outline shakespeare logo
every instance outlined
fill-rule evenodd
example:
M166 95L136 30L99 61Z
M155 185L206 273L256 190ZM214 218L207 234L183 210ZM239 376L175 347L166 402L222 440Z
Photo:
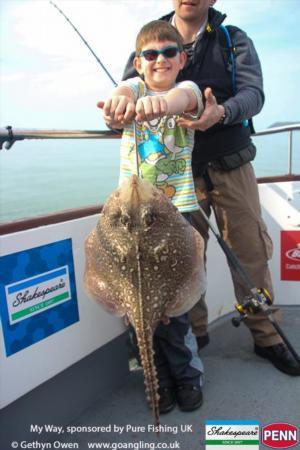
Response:
M237 450L240 448L244 449L246 445L248 450L259 450L259 421L233 420L208 420L205 424L206 437L205 442L206 446L206 450L220 448L224 446L224 450L230 450L232 449Z
M278 448L283 449L289 448L295 446L299 443L299 432L297 427L293 425L286 423L272 423L262 428L262 444L269 447L273 448L278 449Z
M26 279L10 285L6 286L6 294L8 306L10 323L13 324L30 316L40 313L40 312L53 307L60 303L64 302L70 299L70 285L68 267L64 266L52 271L46 272L37 276Z
M73 258L72 240L70 238L49 243L38 247L26 248L18 252L0 256L0 266L6 269L0 271L0 312L5 346L6 356L10 356L50 336L79 321L74 263Z

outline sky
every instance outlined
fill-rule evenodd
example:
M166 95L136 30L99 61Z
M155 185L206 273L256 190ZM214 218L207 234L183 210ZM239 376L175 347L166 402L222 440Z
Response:
M0 126L11 125L16 128L65 129L105 129L101 113L96 107L96 101L105 99L113 87L112 83L72 28L53 6L47 0L0 0ZM228 15L225 24L236 25L245 30L254 42L262 63L266 100L263 110L255 119L256 130L263 130L276 121L300 121L300 99L299 90L300 68L300 0L218 0L215 8ZM76 26L116 81L120 80L128 56L133 49L136 35L143 24L171 11L172 0L56 0L57 4Z

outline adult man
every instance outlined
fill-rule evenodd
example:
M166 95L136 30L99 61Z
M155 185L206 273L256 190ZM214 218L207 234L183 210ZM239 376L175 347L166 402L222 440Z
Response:
M221 233L257 286L266 288L273 298L273 287L267 263L272 253L272 243L261 216L256 179L250 161L255 157L255 148L251 141L249 127L242 122L260 112L264 102L263 83L260 62L252 42L243 31L235 27L227 27L235 48L236 82L232 77L232 66L224 33L219 27L226 17L212 7L214 0L173 0L174 11L161 19L172 23L182 35L188 57L186 65L178 77L178 81L187 79L195 81L204 93L206 104L204 111L199 120L193 121L183 118L179 121L182 126L190 127L196 130L193 154L193 171L198 201L209 216L212 207ZM292 375L300 375L300 368L291 356L281 338L263 314L250 315L245 322L254 337L254 352L267 359L282 372ZM193 329L197 338L199 349L208 343L207 326L207 310L203 297L190 313ZM234 271L231 271L236 296L240 301L247 293L243 284ZM200 213L194 215L194 222L197 229L208 242L208 228ZM124 74L124 79L134 75L130 58ZM279 317L279 310L274 308L274 315Z

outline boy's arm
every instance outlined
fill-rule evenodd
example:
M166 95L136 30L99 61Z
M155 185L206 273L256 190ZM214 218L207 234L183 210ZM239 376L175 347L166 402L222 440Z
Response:
M166 100L168 108L168 114L182 114L183 112L187 112L191 113L192 112L197 113L198 109L198 99L195 93L192 88L186 87L176 87L171 89L166 96Z
M150 120L167 115L175 115L185 113L194 114L197 119L203 109L202 96L201 92L196 84L192 82L181 82L179 85L172 89L164 95L146 96L137 100L136 111L137 114L136 119L139 121Z
M105 122L109 125L113 122L119 122L123 123L127 122L131 120L135 113L135 101L134 94L131 89L127 86L122 85L115 88L112 92L110 96L105 102L103 108L103 114Z

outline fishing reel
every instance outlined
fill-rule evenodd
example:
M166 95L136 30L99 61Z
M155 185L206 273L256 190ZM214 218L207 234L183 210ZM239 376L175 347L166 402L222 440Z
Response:
M255 290L257 291L251 295L244 297L244 299L235 305L235 309L240 313L240 317L235 317L231 319L234 326L237 327L248 317L248 313L255 314L263 310L265 311L272 303L272 298L270 294L266 288L260 288Z

